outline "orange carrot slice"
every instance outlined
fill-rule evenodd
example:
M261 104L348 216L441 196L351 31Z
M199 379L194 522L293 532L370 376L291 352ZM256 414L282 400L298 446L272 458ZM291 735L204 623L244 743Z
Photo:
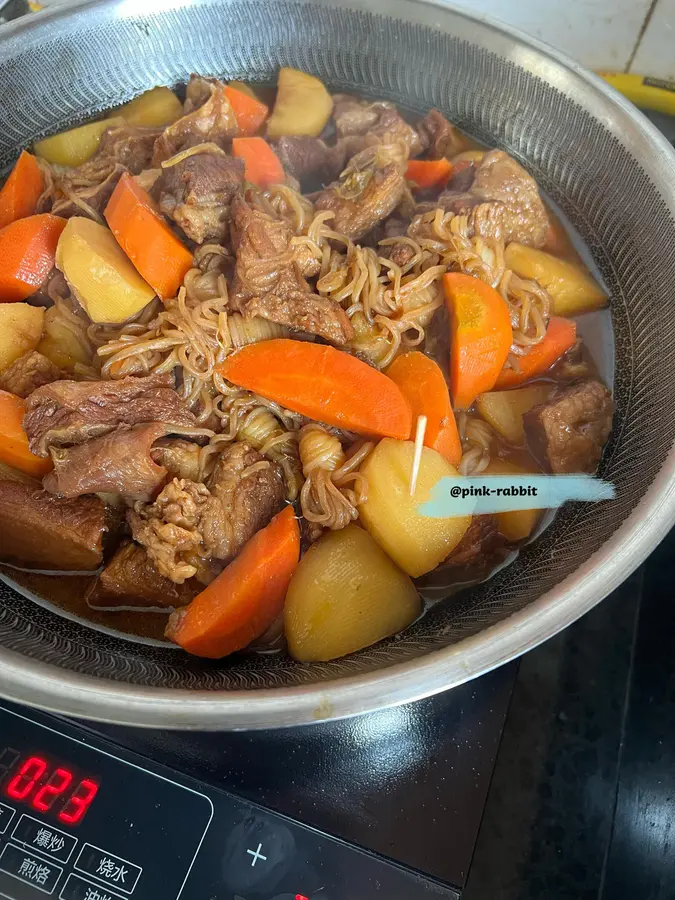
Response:
M410 160L407 165L406 174L406 179L414 183L420 188L440 187L446 185L453 171L452 163L444 158L436 160Z
M431 359L419 351L411 351L397 357L385 372L398 386L412 408L413 422L423 415L427 417L424 445L435 450L454 466L458 466L462 457L462 449L446 382L440 367ZM414 439L411 433L408 439Z
M229 85L224 90L236 117L238 129L241 136L248 137L255 135L260 129L267 117L269 112L268 107L252 96Z
M232 156L243 159L245 166L245 179L261 188L266 188L270 185L284 183L285 179L285 173L280 160L269 144L261 137L243 137L232 139Z
M298 565L300 553L300 533L292 506L288 506L266 526L248 541L237 558L203 591L186 607L172 614L165 635L193 655L217 659L244 648L267 631L281 614L290 581Z
M0 461L33 477L41 478L53 468L52 460L39 457L31 453L27 436L22 424L25 408L24 400L8 392L0 391Z
M43 191L43 177L39 166L34 156L24 150L0 191L0 229L18 219L33 215L36 210L38 201Z
M545 337L537 344L533 345L526 355L517 357L518 369L512 368L504 368L500 373L495 384L496 389L515 387L527 381L542 375L565 353L576 343L576 324L572 320L560 317L550 317Z
M287 339L274 339L246 346L226 359L216 370L234 384L273 400L287 408L327 424L364 434L385 436L407 440L412 429L412 415L410 407L397 385L388 377L352 355L329 346Z
M454 409L468 409L479 394L492 389L507 358L512 341L512 331L508 306L505 301L495 289L476 277L455 272L444 275L444 289L451 322L450 329L451 345L450 378Z
M156 292L161 299L166 300L176 296L186 274L192 266L192 254L172 231L149 194L126 172L120 179L105 209L105 218L116 239L141 276Z
M16 302L25 300L39 289L54 267L56 250L59 238L66 225L66 220L50 214L41 214L18 219L0 230L0 302Z

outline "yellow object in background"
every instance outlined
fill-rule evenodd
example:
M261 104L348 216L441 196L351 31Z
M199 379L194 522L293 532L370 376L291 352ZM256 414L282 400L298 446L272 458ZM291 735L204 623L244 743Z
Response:
M600 76L637 106L646 109L670 115L675 115L675 81L668 80L632 74L599 72Z
M35 12L40 11L45 8L42 4L37 2L33 2L33 0L29 0L28 5L30 11Z

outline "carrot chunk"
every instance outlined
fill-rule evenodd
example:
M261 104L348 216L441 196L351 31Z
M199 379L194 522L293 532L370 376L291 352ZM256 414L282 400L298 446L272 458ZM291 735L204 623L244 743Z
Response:
M126 172L120 179L105 209L105 218L117 241L144 280L153 288L161 299L166 300L176 296L186 274L192 266L192 254L173 232L162 216L149 194Z
M193 655L217 659L244 648L267 631L281 614L289 584L299 562L300 550L300 537L298 524L292 507L288 506L265 527L250 539L234 561L186 607L171 614L165 635Z
M406 179L414 183L419 188L442 187L447 183L453 171L452 163L444 158L436 160L410 160L407 165L406 174Z
M43 176L35 157L26 151L23 151L8 178L0 191L0 229L18 219L33 215L36 210L38 201L43 191Z
M273 184L280 184L285 182L285 173L281 162L271 146L261 137L242 137L232 139L232 156L243 159L245 166L245 179L261 188L266 188Z
M228 85L224 90L236 117L238 128L241 136L248 137L255 135L260 129L267 117L269 112L268 107L262 103L254 96L248 94L243 91Z
M66 225L66 220L50 214L40 214L17 219L0 230L0 302L15 302L24 300L36 292L44 282L54 266L57 245L61 234Z
M448 389L443 373L437 363L419 351L411 351L397 357L385 372L398 386L412 408L413 422L423 415L427 417L424 445L435 450L454 466L458 466L462 457L462 450ZM408 439L414 439L412 433Z
M22 424L25 408L24 400L8 392L0 391L0 461L33 477L40 478L53 468L52 459L44 459L31 453L27 436Z
M543 375L557 360L573 346L576 341L576 324L572 320L560 317L551 317L544 338L537 344L533 345L526 355L517 357L518 369L512 368L504 368L500 373L495 384L496 389L516 387L524 382Z
M287 408L327 424L364 434L387 436L407 441L412 427L412 415L410 407L398 386L388 377L352 355L329 346L287 339L274 339L246 346L226 359L217 369L222 376L237 385L274 401Z
M450 333L451 345L450 378L454 409L468 409L479 394L492 389L507 358L512 341L512 331L508 306L505 301L496 290L477 277L455 272L444 275L444 290L450 317Z

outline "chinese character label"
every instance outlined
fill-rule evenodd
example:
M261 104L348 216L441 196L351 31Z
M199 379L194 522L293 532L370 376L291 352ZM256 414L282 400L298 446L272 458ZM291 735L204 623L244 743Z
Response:
M25 857L20 865L18 874L39 885L45 885L47 882L51 873L51 868L29 857Z
M41 828L37 832L33 841L34 845L44 849L51 853L58 854L65 846L65 840L59 835L54 833L48 829Z
M87 887L83 900L114 900L109 893L101 891L95 888Z
M129 874L127 869L122 865L107 857L103 857L100 861L96 874L100 875L105 878L120 884L126 884L126 876Z

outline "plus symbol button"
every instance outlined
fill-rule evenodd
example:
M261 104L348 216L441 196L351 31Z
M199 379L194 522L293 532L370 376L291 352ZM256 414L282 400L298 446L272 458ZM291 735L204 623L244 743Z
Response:
M247 854L251 855L252 859L251 866L254 867L256 863L260 860L266 861L268 858L261 853L262 847L262 843L259 843L256 850L247 849Z

